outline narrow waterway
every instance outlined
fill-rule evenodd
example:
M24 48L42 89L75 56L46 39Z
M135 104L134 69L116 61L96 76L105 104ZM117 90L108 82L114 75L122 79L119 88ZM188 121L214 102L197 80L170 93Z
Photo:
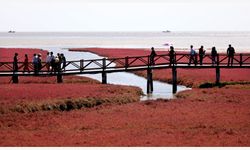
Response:
M157 81L153 81L154 86L154 90L152 94L148 95L146 94L146 90L147 80L144 78L136 75L132 73L124 72L120 72L118 73L111 73L107 74L107 82L110 84L124 85L135 86L140 87L145 95L141 97L141 100L147 100L151 99L155 100L160 98L169 99L175 98L174 94L172 94L172 85L170 84L165 83ZM102 57L92 53L86 52L76 52L68 51L68 49L54 48L43 48L53 51L54 54L59 53L64 53L67 59L67 61L73 60L88 59L99 59L104 57ZM101 81L102 79L101 74L86 74L82 75L79 76L82 76L89 77L96 80ZM190 89L184 86L178 86L177 88L177 92L178 92L185 90ZM115 66L114 62L112 65Z

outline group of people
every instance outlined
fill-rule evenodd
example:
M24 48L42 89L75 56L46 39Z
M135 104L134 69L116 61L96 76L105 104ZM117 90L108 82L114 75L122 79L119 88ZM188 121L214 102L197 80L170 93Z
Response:
M66 63L66 59L63 53L59 54L61 53L57 53L56 57L55 55L54 57L53 52L48 52L47 54L46 61L46 65L47 71L52 73L55 72L62 71L62 68L64 72L65 71Z
M66 63L66 59L64 55L64 54L60 53L62 54L58 53L55 57L53 54L53 52L48 52L47 55L46 59L46 63L45 65L48 73L55 73L63 70L64 71L65 71ZM42 56L39 52L38 54L34 54L33 57L32 62L34 70L34 74L38 74L40 73L43 67L42 62ZM29 62L28 56L29 55L25 54L25 57L23 62L23 73L27 72L30 73ZM13 71L16 72L22 67L21 65L19 68L18 63L18 53L15 53L13 63Z
M228 62L227 66L231 66L233 65L233 61L235 52L235 50L231 45L230 43L229 46L227 50ZM193 49L193 45L191 45L190 48L190 57L188 66L189 65L190 65L192 61L195 65L197 65L198 61L197 63L197 54L195 50ZM217 47L212 47L211 53L212 65L216 64L217 60L217 53L218 55L216 48ZM205 51L203 46L202 45L199 49L199 54L198 52L199 57L199 61L200 65L203 65L203 59L205 56L205 52L207 51Z
M198 63L198 58L197 58L199 55L199 64L202 65L203 65L203 60L205 56L206 51L203 46L200 47L198 53L197 53L193 47L193 45L191 45L190 48L190 54L189 61L188 65L190 66L192 62L193 63L195 64L195 67ZM235 49L229 43L229 46L227 50L228 62L227 66L231 66L233 65L233 61L235 52ZM217 47L212 47L211 53L212 65L214 66L217 62L217 58L218 54L216 48ZM175 54L174 47L172 46L170 46L169 55L170 61L170 65L174 64L174 63L175 57L174 59ZM156 53L153 46L151 49L150 60L150 64L153 65L155 64L154 59L155 55L156 57Z

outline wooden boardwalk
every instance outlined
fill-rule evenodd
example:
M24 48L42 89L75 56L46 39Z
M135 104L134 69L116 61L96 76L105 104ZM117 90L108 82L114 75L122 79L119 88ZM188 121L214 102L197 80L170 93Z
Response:
M229 57L225 54L219 54L215 57L214 62L211 55L203 55L203 64L200 64L200 59L198 54L189 65L190 59L190 55L187 53L178 53L171 57L167 54L163 55L157 55L152 63L150 56L142 56L119 58L110 58L96 59L86 60L66 61L66 67L55 72L51 74L51 72L47 71L46 64L45 62L42 63L42 67L38 74L34 75L34 68L32 63L29 63L29 69L32 71L29 73L23 73L23 62L18 62L18 71L13 72L13 62L0 62L0 77L7 76L12 77L14 83L18 83L18 76L57 76L58 83L62 82L62 76L66 75L89 74L95 74L102 73L102 83L105 84L107 83L107 74L114 72L126 72L142 70L147 70L147 92L150 93L153 91L152 69L172 69L172 73L173 93L176 93L177 89L177 84L176 86L177 78L177 68L196 69L203 69L214 68L216 72L216 83L220 83L220 68L250 68L250 54L246 53L242 54L235 54L233 58L233 64L228 65L228 61Z

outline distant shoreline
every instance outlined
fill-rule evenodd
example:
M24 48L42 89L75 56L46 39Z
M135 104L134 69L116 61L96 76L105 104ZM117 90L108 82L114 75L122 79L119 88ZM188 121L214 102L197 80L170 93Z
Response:
M244 52L250 52L250 31L232 31L228 32L220 31L221 32L195 31L196 32L188 31L184 32L178 31L172 31L168 33L163 33L162 31L144 32L20 32L16 31L18 32L12 34L5 32L0 32L0 47L15 47L40 48L44 47L53 48L82 48L86 47L91 48L95 47L102 48L145 48L149 49L154 46L156 50L161 49L168 50L169 46L173 46L177 49L185 50L189 50L190 45L194 45L194 49L198 50L202 44L206 50L210 50L214 45L219 52L225 52L229 44L230 44L235 48L237 53Z

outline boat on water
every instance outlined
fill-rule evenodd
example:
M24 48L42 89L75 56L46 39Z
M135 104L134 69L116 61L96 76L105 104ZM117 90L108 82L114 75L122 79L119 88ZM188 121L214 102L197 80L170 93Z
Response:
M9 33L14 33L16 32L11 30L9 31L7 32Z
M170 33L172 31L168 30L166 30L161 32L165 33Z

